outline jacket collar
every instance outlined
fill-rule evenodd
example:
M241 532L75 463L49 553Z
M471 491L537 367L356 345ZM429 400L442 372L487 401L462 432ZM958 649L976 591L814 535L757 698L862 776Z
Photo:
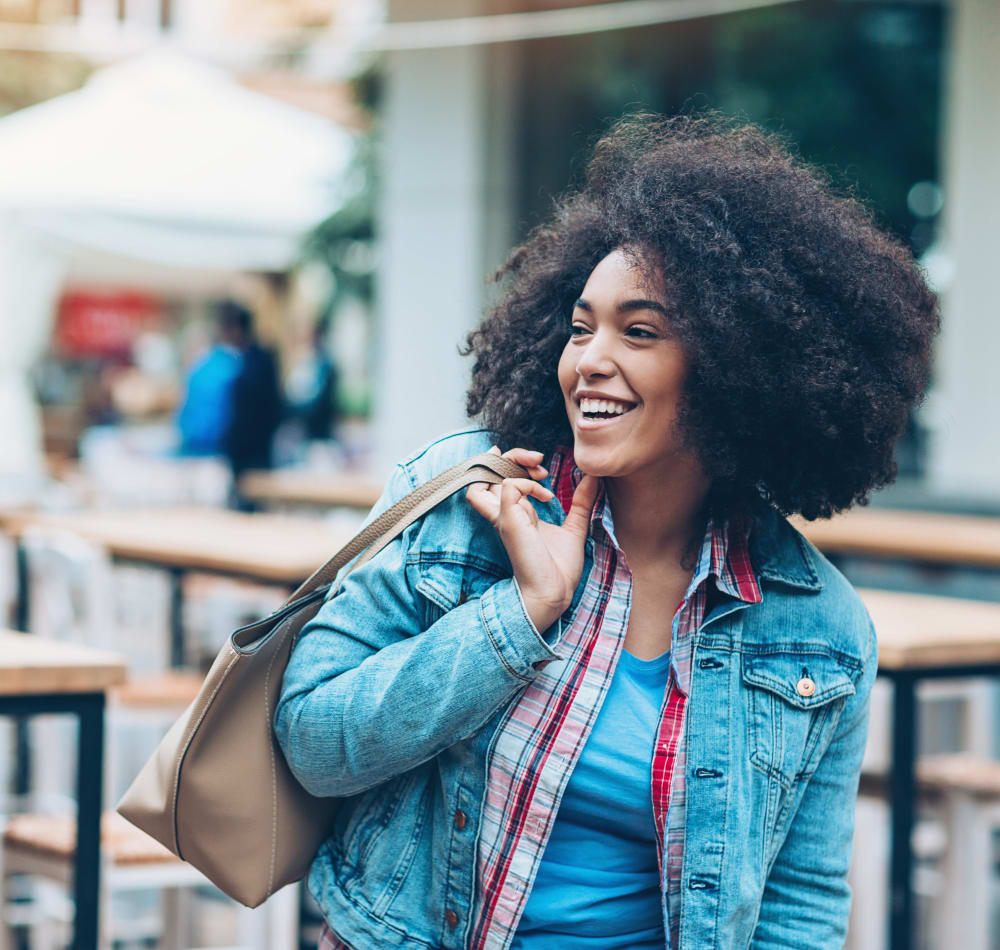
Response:
M823 588L809 544L776 510L769 508L755 519L750 541L751 560L760 578L807 590L818 591Z
M768 580L807 590L818 591L824 588L817 572L809 544L775 509L768 507L754 518L749 540L750 561L760 580ZM549 461L550 471L548 485L557 496L548 502L554 512L565 513L569 508L574 490L581 474L575 467L571 449L563 448L555 451ZM591 516L593 523L602 509L603 488Z

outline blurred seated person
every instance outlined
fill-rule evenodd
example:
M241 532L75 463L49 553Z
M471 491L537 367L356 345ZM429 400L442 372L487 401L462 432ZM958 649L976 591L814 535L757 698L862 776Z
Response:
M188 379L187 394L178 419L182 437L181 452L187 454L221 454L227 459L235 481L246 469L271 468L273 435L282 416L282 401L275 355L255 339L251 313L234 300L224 300L216 305L216 343L194 367Z
M330 356L326 343L329 321L322 318L313 329L309 349L296 363L287 377L285 392L288 404L288 415L297 425L306 440L325 440L334 437L336 421L336 397L338 385L338 370Z

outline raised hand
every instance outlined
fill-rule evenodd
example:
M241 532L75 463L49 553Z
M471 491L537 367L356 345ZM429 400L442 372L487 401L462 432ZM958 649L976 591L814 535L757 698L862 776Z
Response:
M547 470L541 465L542 453L515 447L502 455L527 468L532 478L508 478L498 485L478 483L466 489L466 501L496 528L509 557L528 614L538 631L547 629L569 606L582 572L591 511L597 496L598 479L586 474L576 488L570 509L560 526L540 520L528 496L547 503L554 494L536 481L546 478ZM501 454L498 447L492 447L491 452Z

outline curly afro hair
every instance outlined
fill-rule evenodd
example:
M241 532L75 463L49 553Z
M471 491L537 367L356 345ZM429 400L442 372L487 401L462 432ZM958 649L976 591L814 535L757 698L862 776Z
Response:
M557 201L551 221L535 229L493 278L505 281L502 297L468 338L463 353L475 356L466 409L492 432L501 446L521 445L550 453L573 442L557 377L557 361L567 341L573 305L595 265L616 248L641 249L641 258L661 268L672 296L674 330L688 357L689 373L679 409L679 424L686 444L695 451L712 483L708 507L717 514L751 513L766 501L783 513L817 519L866 501L872 491L895 478L894 446L928 381L931 342L940 322L938 303L908 249L878 229L870 211L851 196L836 194L826 174L800 160L772 133L713 113L667 118L640 113L620 120L597 142L581 188Z

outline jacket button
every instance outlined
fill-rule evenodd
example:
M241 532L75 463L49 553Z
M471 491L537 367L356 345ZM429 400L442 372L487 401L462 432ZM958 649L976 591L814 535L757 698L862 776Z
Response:
M802 697L811 697L815 692L816 687L814 681L808 677L803 677L798 682L796 686L797 691Z
M445 913L445 919L447 924L450 928L454 928L458 922L458 917L455 911L449 908Z
M457 830L462 830L466 827L467 821L467 815L460 809L454 813L454 825Z

